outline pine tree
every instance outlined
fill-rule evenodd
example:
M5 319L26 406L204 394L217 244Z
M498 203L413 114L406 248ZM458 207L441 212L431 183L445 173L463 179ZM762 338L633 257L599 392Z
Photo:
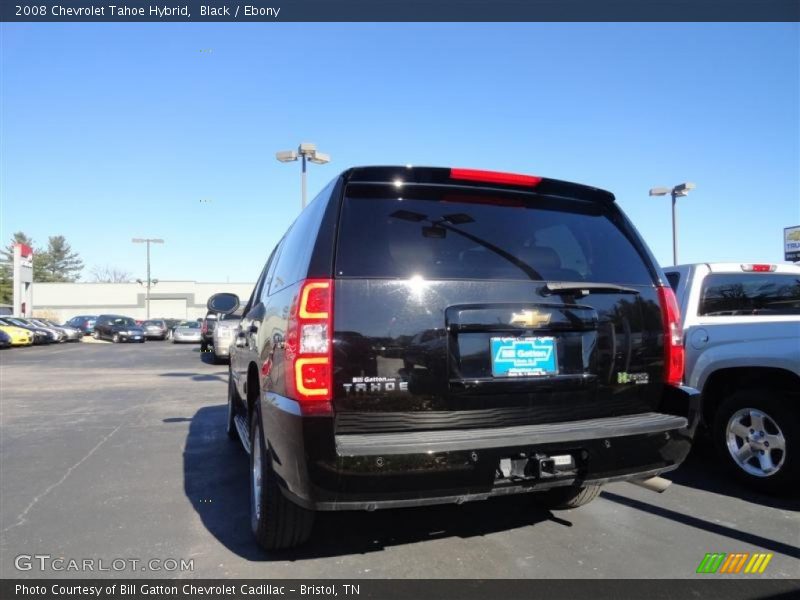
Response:
M74 252L63 236L49 236L47 250L42 253L42 262L41 277L38 281L59 282L73 282L79 278L84 265L77 252ZM36 270L34 263L34 280L37 281Z

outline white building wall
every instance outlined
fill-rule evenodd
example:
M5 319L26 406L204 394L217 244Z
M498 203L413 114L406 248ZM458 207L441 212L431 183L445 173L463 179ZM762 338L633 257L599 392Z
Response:
M33 303L34 315L53 319L61 323L77 315L120 314L136 319L146 319L146 289L138 283L33 283ZM211 295L220 292L230 292L238 295L244 305L253 290L254 283L216 283L185 281L160 281L151 288L151 318L171 318L192 319L204 316L206 312L206 302Z

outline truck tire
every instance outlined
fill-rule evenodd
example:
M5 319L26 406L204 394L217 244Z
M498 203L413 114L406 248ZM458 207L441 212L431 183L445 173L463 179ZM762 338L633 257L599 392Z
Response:
M236 411L235 407L241 403L240 397L233 382L231 373L229 369L228 388L227 411L227 416L226 433L231 440L238 440L238 432L236 428L235 421Z
M599 495L602 485L588 485L586 486L569 486L559 487L535 494L535 499L537 503L546 508L559 510L576 508L584 505L595 499Z
M800 481L800 412L792 407L792 399L785 393L765 388L740 390L725 399L715 413L712 428L713 443L716 451L725 466L736 478L756 491L767 493L779 493L796 487Z
M271 464L270 456L266 449L262 433L260 415L256 412L251 424L250 487L251 517L251 528L257 541L262 548L269 550L292 548L305 542L310 536L314 518L314 512L303 508L288 500L280 489Z

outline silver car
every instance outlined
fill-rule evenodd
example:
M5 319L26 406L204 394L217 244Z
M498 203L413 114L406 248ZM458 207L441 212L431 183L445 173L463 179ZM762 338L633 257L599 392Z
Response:
M235 313L231 315L224 315L219 318L213 332L213 340L212 349L214 362L222 362L229 359L230 353L230 346L234 341L241 318L240 314Z
M183 321L173 330L172 339L172 343L201 343L201 336L200 323L193 321Z

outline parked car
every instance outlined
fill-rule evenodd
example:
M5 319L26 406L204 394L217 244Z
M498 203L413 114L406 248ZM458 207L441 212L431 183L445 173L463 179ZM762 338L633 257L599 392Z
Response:
M230 353L230 346L234 341L241 317L241 313L235 313L230 315L220 315L216 321L216 325L213 330L212 344L213 362L218 363L228 360Z
M84 335L90 335L92 334L97 317L93 315L83 315L74 317L65 323L67 326L76 328L82 331Z
M764 492L796 491L800 483L800 265L777 264L704 263L669 267L666 276L675 290L681 307L683 332L686 343L686 382L703 392L703 419L721 461L732 474L751 487Z
M0 348L4 349L12 346L12 340L11 336L0 328Z
M683 349L676 298L646 246L608 191L571 183L515 174L443 168L367 167L344 171L303 211L272 252L245 307L230 355L227 434L242 441L250 456L251 529L264 548L291 547L308 539L316 510L368 510L481 500L511 493L536 492L538 502L553 508L573 508L591 501L608 481L646 479L677 468L689 452L699 409L699 393L682 385ZM240 304L237 295L223 293L209 298L208 310L231 315ZM381 354L389 346L394 358Z
M100 315L97 319L95 325L94 330L92 335L94 339L108 339L115 343L122 342L134 342L145 343L145 335L143 329L137 325L132 318L118 315Z
M4 321L0 317L0 331L1 331L10 338L10 342L12 346L26 346L34 344L34 332L29 329L9 324Z
M5 316L0 319L0 323L26 329L32 333L33 337L33 343L36 345L48 344L57 341L56 336L45 329L28 324L18 318L10 316Z
M216 326L218 315L213 312L209 312L201 321L201 352L208 352L210 347L213 345L213 333Z
M155 319L153 320L146 320L141 325L147 339L151 339L166 340L168 329L167 324L163 319Z
M80 330L70 327L57 324L47 319L38 318L34 318L29 320L36 325L54 330L62 334L64 336L58 341L69 342L79 341L82 337L82 333Z
M173 343L201 343L202 339L200 322L192 321L183 321L174 329L172 337Z
M167 325L167 332L166 339L172 339L172 334L175 328L183 322L181 319L175 319L169 318L164 320Z

